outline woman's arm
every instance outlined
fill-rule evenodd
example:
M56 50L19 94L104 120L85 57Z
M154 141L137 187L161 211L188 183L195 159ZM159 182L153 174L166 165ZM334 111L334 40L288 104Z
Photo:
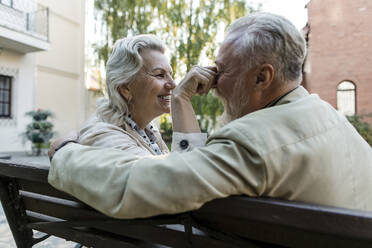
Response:
M194 110L191 103L191 97L196 94L207 94L213 84L215 77L215 70L211 67L204 67L194 66L185 77L173 91L171 104L172 122L173 128L172 151L189 151L196 147L200 147L204 145L207 138L206 134L201 132Z
M171 108L173 128L173 132L188 133L200 133L200 128L196 118L196 116L191 103L191 97L198 93L200 95L208 93L214 81L216 74L215 70L211 67L206 67L194 66L181 81L177 87L173 90L172 97Z
M185 98L182 96L176 95L172 95L171 109L173 132L186 133L201 133L200 128L196 118L196 116L190 100L190 99Z

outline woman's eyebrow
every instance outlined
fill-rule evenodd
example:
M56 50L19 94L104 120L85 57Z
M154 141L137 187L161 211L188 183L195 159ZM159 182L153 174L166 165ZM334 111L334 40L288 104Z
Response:
M160 70L164 72L167 72L167 70L163 68L159 67L155 67L157 68L152 69L152 73L153 72L157 70ZM169 73L172 74L173 74L173 70L170 70Z

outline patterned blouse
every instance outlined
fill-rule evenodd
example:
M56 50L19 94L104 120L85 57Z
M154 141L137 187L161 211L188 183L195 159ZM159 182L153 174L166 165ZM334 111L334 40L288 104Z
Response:
M154 129L153 125L151 123L143 129L140 128L133 120L131 114L129 114L129 115L125 117L125 120L129 126L139 134L148 145L156 154L160 155L163 153L162 152L157 143L157 139L152 130Z

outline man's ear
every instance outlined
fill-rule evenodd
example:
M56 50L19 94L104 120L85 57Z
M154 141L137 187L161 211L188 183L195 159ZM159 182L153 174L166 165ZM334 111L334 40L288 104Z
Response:
M132 98L132 94L131 94L129 89L126 85L122 85L121 87L120 85L119 91L123 98L128 102L130 102L130 101Z
M260 66L259 65L258 72L256 82L256 88L262 90L267 89L271 84L273 82L274 76L275 71L273 66L270 64L264 64Z

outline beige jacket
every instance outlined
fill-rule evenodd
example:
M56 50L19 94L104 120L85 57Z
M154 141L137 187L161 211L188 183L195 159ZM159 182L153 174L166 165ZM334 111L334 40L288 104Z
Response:
M83 145L94 146L99 147L114 148L128 151L135 155L143 156L151 154L156 156L156 154L136 131L131 128L128 124L124 123L122 127L118 127L118 126L101 121L94 114L79 132L79 143ZM160 134L158 130L154 128L152 131L157 139L157 144L162 152L163 154L169 152L168 148L162 139Z
M115 149L104 149L72 144L68 144L57 152L53 158L48 180L53 186L73 195L107 215L119 218L130 218L145 217L167 213L176 213L200 208L205 202L230 195L244 194L253 197L264 196L372 211L372 149L359 135L345 117L315 95L309 95L304 88L299 87L278 102L275 106L251 113L230 123L209 137L206 147L198 148L186 153L170 153L166 155L139 157L128 152Z
M122 127L120 127L101 121L94 114L85 124L79 132L79 144L98 147L113 148L127 151L134 155L144 156L147 155L157 155L136 131L131 128L128 124L124 123ZM176 151L183 152L190 151L195 148L204 146L207 139L207 133L185 133L173 132L172 137L172 151ZM153 132L157 139L157 143L163 154L169 153L169 151L161 136L160 132L153 126ZM179 144L186 140L188 145L187 147L183 147Z

